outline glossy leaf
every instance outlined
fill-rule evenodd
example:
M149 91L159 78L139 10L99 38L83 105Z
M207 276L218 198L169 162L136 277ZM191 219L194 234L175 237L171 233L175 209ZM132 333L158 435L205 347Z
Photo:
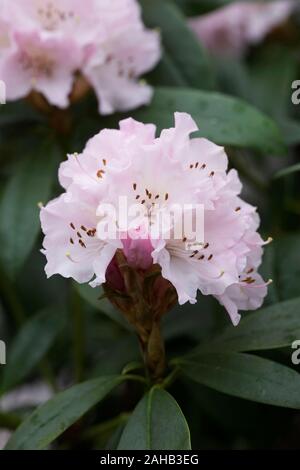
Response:
M299 295L300 269L300 236L297 234L287 235L281 238L276 238L268 248L265 253L263 265L261 271L265 278L271 278L273 281L269 288L269 294L267 300L272 303L278 302L298 297Z
M40 450L46 447L87 412L90 409L103 399L109 392L125 379L117 376L108 376L99 378L82 383L60 393L46 403L37 408L21 425L11 437L6 447L7 450Z
M190 357L196 355L201 352L216 351L228 352L229 351L245 351L268 350L288 346L290 347L293 341L300 338L300 297L294 299L272 305L268 307L247 315L242 319L236 328L231 325L227 328L222 333L206 342L192 353Z
M198 134L209 139L218 144L240 147L248 147L266 154L278 154L285 153L285 147L280 130L273 121L255 108L239 99L221 94L202 91L193 89L160 87L156 89L152 103L147 107L143 108L135 113L135 117L141 121L154 123L161 129L173 126L173 112L178 111L190 113L197 123L200 130Z
M14 339L12 346L9 348L7 356L7 363L3 371L3 376L0 389L2 393L19 383L28 376L39 362L44 356L53 344L58 335L62 330L66 323L66 313L60 306L56 307L51 306L28 320Z
M113 307L109 300L104 297L104 292L101 286L96 288L93 288L87 284L80 284L76 283L75 287L81 297L93 307L109 317L111 319L119 324L126 329L130 329L128 322L123 318L121 314L117 309Z
M155 0L141 0L145 22L150 27L155 28L159 28L162 37L163 53L162 61L155 73L158 82L162 85L166 85L189 86L204 89L212 89L214 85L213 70L207 54L188 26L185 18L177 7L173 4L167 1Z
M187 450L191 448L189 428L180 408L174 398L167 392L161 389L154 387L144 396L135 409L124 430L119 443L118 450Z
M180 366L184 375L196 382L207 386L224 393L238 397L266 404L290 408L300 409L300 374L292 369L272 361L248 354L238 353L211 353L207 354L199 355L191 360L184 360L180 361Z
M23 265L33 246L40 229L39 213L38 202L46 203L50 195L52 186L56 178L57 165L60 157L60 152L55 143L48 141L39 147L31 149L31 155L20 154L20 161L13 175L7 185L0 201L0 217L2 221L0 228L0 238L1 248L0 259L5 270L11 277L15 277Z
M283 169L279 171L274 175L274 179L282 178L290 175L297 172L300 172L300 164L296 164L291 166L290 166ZM300 133L300 129L299 127L299 131Z

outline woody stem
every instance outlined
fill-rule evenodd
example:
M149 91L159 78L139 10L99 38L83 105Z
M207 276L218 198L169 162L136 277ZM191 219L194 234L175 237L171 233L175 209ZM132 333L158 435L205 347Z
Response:
M164 342L161 333L160 324L158 320L154 320L151 331L148 331L147 334L139 335L140 342L146 368L151 381L155 382L159 382L163 377L165 370L166 366L165 351Z

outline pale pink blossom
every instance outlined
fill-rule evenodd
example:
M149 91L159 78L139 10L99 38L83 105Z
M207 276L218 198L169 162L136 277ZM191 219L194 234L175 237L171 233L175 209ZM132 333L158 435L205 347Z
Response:
M270 2L249 1L247 2L234 2L227 6L220 8L213 12L190 20L190 25L204 46L213 53L219 55L223 55L238 56L245 52L248 46L259 43L272 29L281 24L290 16L295 6L294 0L277 0Z
M122 250L129 265L138 271L147 271L154 264L160 265L162 277L168 280L176 288L179 305L187 302L196 303L198 290L204 295L213 295L225 306L234 324L238 323L240 316L237 310L251 310L260 307L267 292L266 284L257 272L261 262L264 242L258 233L259 219L256 208L243 201L240 196L242 186L235 170L227 171L228 160L223 148L203 138L190 138L190 134L198 129L189 114L175 113L175 128L164 130L159 137L155 138L155 126L142 124L130 119L121 121L119 130L103 130L89 141L81 154L69 155L68 160L60 165L59 179L66 192L41 209L42 228L45 235L43 252L47 259L46 272L48 276L58 274L73 278L80 283L89 282L95 287L106 281L122 287L122 277L115 261L116 250ZM103 224L103 206L109 204L117 209L119 197L125 197L129 205L135 204L146 209L146 219L155 221L160 211L167 211L175 204L202 204L204 209L204 240L196 250L187 245L185 238L174 238L171 233L163 231L155 238L150 229L145 233L143 222L136 223L132 231L125 231L118 214L114 224L122 233L122 237L103 236L101 229ZM196 237L190 242L198 241Z
M142 22L140 9L136 0L87 0L83 2L79 0L2 0L0 15L0 25L5 25L5 35L0 31L0 79L4 80L7 86L7 100L15 100L26 96L33 90L42 93L50 104L63 108L68 106L70 93L77 75L82 74L94 89L99 101L99 109L102 114L108 114L117 111L126 111L150 102L153 90L139 78L155 66L160 57L160 47L159 34L155 31L147 30ZM5 41L6 47L1 47ZM9 47L6 46L9 38Z

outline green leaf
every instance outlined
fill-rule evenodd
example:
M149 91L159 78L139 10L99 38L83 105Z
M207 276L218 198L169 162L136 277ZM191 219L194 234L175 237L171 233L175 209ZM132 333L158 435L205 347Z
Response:
M300 236L297 234L292 234L274 240L267 250L263 266L262 273L266 278L271 277L273 281L269 288L269 291L268 300L273 303L295 298L299 296L300 270Z
M7 450L40 450L46 447L81 417L90 409L103 399L108 393L125 379L125 377L111 376L99 378L82 383L60 393L46 403L37 408L21 425L12 436L6 447Z
M266 350L290 346L294 340L300 338L300 297L294 299L272 305L254 313L249 314L243 318L237 327L228 327L220 334L194 350L188 357L193 357L198 354L210 351L220 351L225 352Z
M299 144L300 142L300 123L297 121L292 119L286 118L279 122L279 125L283 133L286 144L291 146L295 146Z
M0 202L0 217L1 221L0 230L0 240L1 248L0 259L5 270L13 279L22 267L34 244L40 229L38 202L46 202L50 195L52 185L55 179L60 153L54 142L47 141L38 149L32 147L30 156L19 154L20 162L5 189Z
M139 403L130 417L121 437L118 450L187 450L191 449L189 428L180 408L174 398L167 392L161 389L154 387L147 393Z
M290 166L279 171L275 174L273 178L276 179L284 177L300 171L300 164L296 164L291 166Z
M109 346L102 351L97 358L96 364L97 364L91 373L91 377L115 373L121 373L125 366L129 363L133 361L138 361L140 358L140 352L137 338L132 335L127 335L124 337L122 337L109 341Z
M214 85L213 73L211 64L206 53L188 26L185 18L177 7L173 4L166 1L156 0L141 0L144 19L147 26L154 28L158 27L161 33L164 53L162 61L155 73L156 73L157 82L163 85L172 85L189 86L204 89L212 89Z
M3 370L3 376L0 389L2 393L13 387L19 383L31 373L34 368L44 356L53 344L58 335L62 330L66 323L66 316L65 311L58 307L51 306L28 320L14 339L12 345L7 354L7 362L6 366Z
M297 57L290 48L272 44L257 53L255 59L249 67L249 71L248 94L250 90L253 98L252 103L269 115L279 120L287 116L292 106L291 99L291 84L297 77ZM281 66L278 67L279 62Z
M160 130L167 127L173 126L173 112L178 111L190 113L197 123L200 130L197 134L207 138L221 145L229 145L239 147L248 147L266 154L280 154L286 151L281 132L275 123L270 118L240 99L220 94L191 89L161 87L156 89L152 103L147 107L141 109L134 113L136 118L142 121L155 123Z
M290 408L300 409L300 374L292 369L269 360L248 354L238 353L211 353L198 356L192 360L180 360L180 366L184 375L196 382L207 386L224 393L238 397L262 403L272 405Z
M267 114L280 123L281 121L285 122L292 106L291 99L291 84L297 77L297 59L294 53L290 48L275 44L270 44L257 51L253 59L249 62L239 62L233 59L218 59L217 66L219 69L219 80L222 86L222 90L226 93L237 95L243 99ZM277 67L279 62L282 67Z
M5 105L0 105L0 127L8 125L14 125L26 122L26 123L35 122L41 122L44 120L42 115L37 112L34 108L30 106L23 100L18 101L6 103Z
M130 330L130 326L128 322L122 316L120 312L111 304L109 300L103 297L104 293L102 287L93 288L87 284L81 284L75 283L74 285L80 296L83 299L88 303L94 308L98 310L120 325L125 329Z
M223 7L232 3L236 2L238 0L172 0L189 16L195 16L200 15L204 13L207 13L215 9ZM250 0L239 0L241 4ZM267 2L273 0L261 0ZM162 0L165 1L167 0Z

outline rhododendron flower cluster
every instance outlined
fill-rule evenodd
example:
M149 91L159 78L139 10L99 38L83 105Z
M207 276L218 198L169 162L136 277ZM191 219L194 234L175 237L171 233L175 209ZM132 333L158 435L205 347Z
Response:
M148 71L158 62L160 55L159 36L157 32L145 29L141 19L140 9L136 0L45 0L2 0L0 14L0 77L7 85L7 100L14 100L25 97L33 90L42 93L50 104L63 108L68 107L70 94L76 78L79 74L84 77L94 89L99 99L99 109L102 114L108 114L118 110L128 110L149 102L152 94L151 88L139 79L142 74Z
M154 269L159 269L161 279L167 281L176 291L179 304L187 302L195 303L198 290L204 295L212 295L226 308L234 324L238 324L240 316L237 310L249 310L259 308L267 292L266 284L257 271L261 261L264 242L258 233L259 218L255 208L242 200L240 196L242 185L235 170L227 171L228 160L223 148L203 138L190 138L190 134L198 129L189 114L175 113L175 128L163 130L159 137L155 137L155 126L150 124L145 125L130 118L121 121L119 130L105 129L89 141L81 154L68 155L68 160L62 163L59 170L59 180L65 192L41 209L41 221L44 234L43 252L47 259L46 272L49 277L55 274L73 278L80 283L90 282L93 287L109 282L114 289L121 291L123 287L122 267L120 270L120 255L134 271L146 274ZM196 236L187 243L186 237L179 239L162 231L158 237L151 237L151 231L146 232L140 219L126 234L116 218L115 225L122 233L122 237L111 237L103 235L103 207L108 204L117 208L119 197L126 197L129 204L139 204L145 208L145 217L153 221L158 213L166 211L174 204L201 204L204 211L204 240L199 241ZM161 291L166 292L163 285Z
M295 5L294 0L277 0L270 2L249 1L247 2L235 2L230 4L211 13L190 20L190 25L205 47L213 53L219 55L223 55L238 56L245 52L247 46L259 43L271 30L285 21L290 15Z

